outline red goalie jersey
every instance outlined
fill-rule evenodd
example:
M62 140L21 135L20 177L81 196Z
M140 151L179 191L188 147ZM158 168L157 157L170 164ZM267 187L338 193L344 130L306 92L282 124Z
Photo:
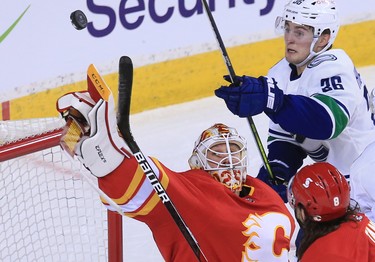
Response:
M155 159L148 159L160 181L199 244L208 261L288 261L288 253L290 245L290 240L295 227L294 221L282 200L274 191L260 180L248 176L243 188L242 197L235 194L227 188L213 179L208 173L202 170L190 170L186 172L177 173L168 169ZM110 174L99 179L99 187L118 204L128 216L143 222L147 224L151 230L157 245L165 261L196 261L194 254L170 215L141 169L134 157L125 158L121 165Z
M192 154L188 161L192 170L178 174L168 169L155 159L146 159L153 171L145 176L143 169L149 168L137 162L140 155L136 153L137 159L129 153L125 141L119 136L113 97L110 90L97 72L94 66L90 65L88 72L88 91L68 93L57 100L57 109L67 121L60 143L63 149L80 161L98 179L99 187L112 199L117 203L128 216L146 223L152 231L156 243L165 261L195 261L196 257L162 201L168 200L165 193L158 195L152 185L163 186L168 195L198 242L203 253L209 261L287 261L290 241L295 226L294 221L282 200L274 190L259 180L247 176L247 148L245 139L239 135L235 129L219 123L203 131L196 143Z

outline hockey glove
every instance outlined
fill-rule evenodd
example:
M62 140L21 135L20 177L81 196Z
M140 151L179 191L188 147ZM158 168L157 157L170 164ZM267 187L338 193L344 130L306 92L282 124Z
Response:
M273 188L281 197L286 204L288 202L287 197L287 187L288 181L292 178L294 174L292 174L288 166L288 165L281 161L277 160L272 160L274 161L270 161L270 166L273 174L276 180L276 181L272 180L272 179L268 173L268 172L264 166L261 168L258 174L257 178L261 180Z
M215 95L220 98L223 98L228 108L232 113L241 117L253 116L262 113L260 112L272 113L276 112L281 108L283 101L283 91L278 88L274 79L268 79L264 77L255 78L247 76L237 77L240 83L240 86L233 86L233 84L229 86L221 86L219 89L215 90Z
M88 169L90 170L92 174L98 177L102 177L110 173L120 165L125 157L129 157L129 153L127 149L128 148L124 141L119 135L116 122L116 115L114 105L113 96L111 95L106 103L102 98L98 102L89 113L88 117L90 125L90 135L83 138L76 148L76 154L81 163Z
M117 129L116 118L113 96L109 95L108 102L101 99L95 104L88 92L78 92L76 93L70 93L60 98L57 103L58 112L61 112L67 121L67 125L61 139L61 144L64 150L72 155L76 155L80 162L94 175L98 177L102 177L108 174L118 167L125 157L129 157L128 147L120 136ZM82 93L85 97L83 98Z
M75 154L75 148L78 143L84 135L89 135L90 129L88 114L92 109L95 104L95 102L87 91L82 92L78 92L70 93L64 95L58 99L56 105L57 109L65 120L66 124L63 129L62 135L60 140L60 144L64 151L68 153L72 158Z
M81 114L78 117L78 115L75 117L79 118L83 117L85 119L79 119L86 122L88 122L88 114L91 110L95 104L95 102L87 91L83 91L79 92L76 92L68 93L59 98L56 105L57 109L62 115L65 119L70 113L77 111ZM76 110L71 110L74 109Z

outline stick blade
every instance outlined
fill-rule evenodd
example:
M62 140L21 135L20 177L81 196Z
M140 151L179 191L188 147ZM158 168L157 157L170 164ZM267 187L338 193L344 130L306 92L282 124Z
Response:
M106 83L99 73L95 66L92 64L90 64L87 71L87 79L88 91L93 99L93 100L97 102L101 99L108 101L109 98L111 94L111 90Z
M133 64L131 58L127 56L122 56L119 61L119 71L118 94L118 111L117 120L119 129L123 136L128 143L131 138L130 125L129 121L131 98L133 78Z

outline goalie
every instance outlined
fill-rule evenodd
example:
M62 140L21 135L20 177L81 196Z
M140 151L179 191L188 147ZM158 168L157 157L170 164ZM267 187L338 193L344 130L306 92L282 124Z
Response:
M190 170L178 173L170 170L156 159L149 157L148 161L163 186L186 223L195 236L208 261L288 261L288 253L290 246L290 240L295 227L293 219L282 200L274 190L260 180L247 175L247 149L245 139L239 135L235 129L222 124L216 124L202 132L195 144L194 150L189 160ZM118 132L113 98L111 94L106 94L107 101L100 99L96 102L91 92L76 92L63 95L57 102L57 110L63 114L67 122L66 131L61 140L62 147L72 155L76 156L91 173L98 178L99 187L120 206L126 215L147 224L165 261L195 261L196 257L163 203L156 193L132 154ZM109 210L114 210L109 204L102 200Z

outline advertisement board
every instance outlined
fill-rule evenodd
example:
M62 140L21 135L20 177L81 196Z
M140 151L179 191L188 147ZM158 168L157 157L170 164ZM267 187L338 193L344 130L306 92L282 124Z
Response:
M132 57L135 69L142 68L138 76L143 85L150 86L152 82L158 88L166 82L170 85L179 86L188 79L197 78L218 79L215 81L197 82L197 85L216 85L220 83L221 77L226 71L219 52L210 56L211 52L218 50L218 45L211 26L200 0L123 0L119 1L97 0L76 1L26 0L15 1L3 0L0 4L0 69L1 75L0 102L11 101L18 98L58 88L74 85L85 80L87 67L91 63L95 64L101 73L106 76L112 87L116 82L116 74L118 66L118 60L123 54ZM276 17L282 14L285 1L265 0L260 1L250 0L207 0L223 40L235 61L247 54L237 54L232 48L255 43L259 43L280 37L274 33L274 22ZM337 0L337 4L343 26L366 21L372 22L375 16L375 7L371 0L362 1L354 6L352 1ZM87 29L75 30L70 21L70 14L77 9L83 10L88 19ZM259 48L257 53L276 52L282 57L283 50L276 45L275 50ZM262 68L257 73L266 73L255 57L250 57L252 68ZM200 74L188 74L195 68ZM243 67L239 67L242 73L250 66ZM168 64L178 60L178 65ZM154 80L156 74L162 78ZM213 76L217 71L221 75ZM148 82L144 78L154 79ZM204 54L208 56L196 58ZM182 84L183 89L188 88Z

